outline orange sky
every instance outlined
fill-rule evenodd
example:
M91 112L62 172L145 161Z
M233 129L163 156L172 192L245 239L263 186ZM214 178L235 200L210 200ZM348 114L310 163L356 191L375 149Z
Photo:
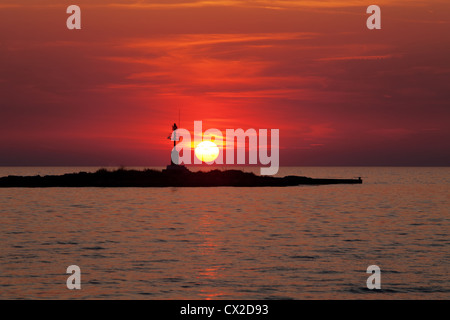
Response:
M193 131L193 120L202 120L204 129L251 128L280 129L280 161L282 165L448 165L450 158L449 148L450 54L450 3L446 1L220 1L86 1L49 1L1 0L0 14L0 165L166 165L170 156L170 142L166 139L181 108L182 126ZM75 3L82 8L82 30L69 31L66 27L66 7ZM382 8L382 31L366 29L366 8L373 3Z

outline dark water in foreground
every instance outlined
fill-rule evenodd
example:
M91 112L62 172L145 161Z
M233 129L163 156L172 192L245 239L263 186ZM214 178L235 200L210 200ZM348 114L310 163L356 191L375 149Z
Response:
M318 177L364 177L364 185L305 186L278 188L146 188L102 188L0 189L0 299L29 298L49 299L72 298L101 299L415 299L450 299L450 229L449 198L450 168L359 168L282 168L279 175L294 174ZM73 172L90 169L72 168L0 168L0 176L11 174L39 174ZM82 274L82 290L66 289L66 267L74 264L80 266ZM381 268L381 291L375 292L366 289L367 267L374 264Z

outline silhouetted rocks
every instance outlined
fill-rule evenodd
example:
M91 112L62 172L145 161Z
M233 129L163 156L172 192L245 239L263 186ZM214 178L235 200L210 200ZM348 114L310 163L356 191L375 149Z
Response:
M258 176L252 173L235 170L219 171L221 170L214 170L207 172L192 172L188 170L183 171L169 170L160 171L147 169L143 171L119 169L114 171L109 171L105 169L101 169L96 172L92 173L81 172L56 176L9 176L0 178L0 188L25 187L35 187L39 188L48 187L214 187L223 186L246 187L286 186L309 185L342 184L362 184L362 179L316 179L298 176L275 177L269 176Z

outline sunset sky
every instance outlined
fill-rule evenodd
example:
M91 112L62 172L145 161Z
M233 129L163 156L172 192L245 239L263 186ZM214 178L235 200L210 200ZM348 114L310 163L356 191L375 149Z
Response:
M192 131L194 120L203 120L203 128L280 129L280 165L416 165L445 166L450 163L450 1L424 0L406 1L267 1L216 0L212 1L157 0L153 1L91 0L51 1L47 0L2 0L0 4L0 165L150 166L169 164L171 142L166 138L181 109L181 126ZM380 5L382 13L382 30L366 29L366 8L372 4ZM82 30L68 30L66 8L72 4L80 5L82 12Z

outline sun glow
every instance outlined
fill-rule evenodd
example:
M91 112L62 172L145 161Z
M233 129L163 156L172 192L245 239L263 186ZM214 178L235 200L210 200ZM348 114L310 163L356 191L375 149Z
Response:
M204 162L211 162L215 160L218 157L219 153L219 149L217 145L213 142L209 141L204 141L200 143L199 143L195 149L195 156L200 160Z

